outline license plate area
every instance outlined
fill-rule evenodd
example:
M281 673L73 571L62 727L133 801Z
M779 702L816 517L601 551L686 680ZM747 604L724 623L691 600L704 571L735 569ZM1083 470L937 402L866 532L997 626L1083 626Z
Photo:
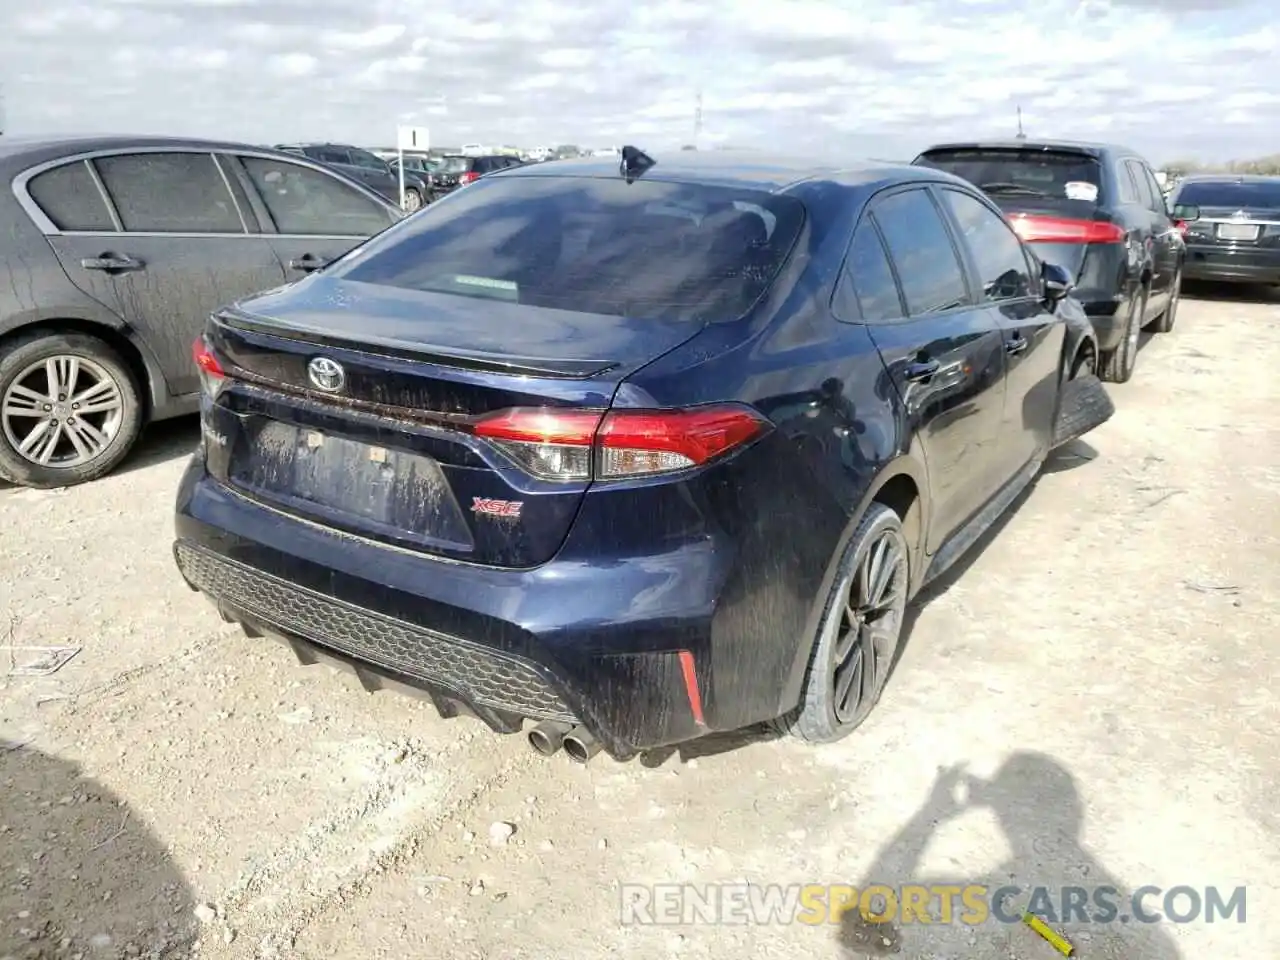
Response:
M431 457L262 417L251 417L230 465L229 479L236 487L255 497L342 530L410 546L466 551L473 547L472 534L439 463Z
M1219 239L1235 241L1257 241L1261 229L1258 224L1236 223L1220 223L1217 227L1217 235Z

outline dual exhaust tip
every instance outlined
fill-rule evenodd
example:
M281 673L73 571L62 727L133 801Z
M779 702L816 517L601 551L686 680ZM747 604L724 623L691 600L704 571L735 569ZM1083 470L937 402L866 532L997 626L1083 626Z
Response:
M528 735L529 743L535 751L544 756L551 756L563 749L566 755L574 762L584 764L590 761L601 749L601 744L585 727L554 721L544 721L536 726Z

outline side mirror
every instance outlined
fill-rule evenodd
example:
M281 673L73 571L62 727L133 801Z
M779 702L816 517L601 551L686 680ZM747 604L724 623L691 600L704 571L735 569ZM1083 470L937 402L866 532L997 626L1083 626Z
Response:
M1173 219L1185 222L1192 222L1200 219L1200 208L1195 205L1176 203L1172 205L1170 214Z
M1075 284L1069 272L1064 268L1056 264L1044 263L1041 270L1045 299L1050 303L1056 303L1068 296Z

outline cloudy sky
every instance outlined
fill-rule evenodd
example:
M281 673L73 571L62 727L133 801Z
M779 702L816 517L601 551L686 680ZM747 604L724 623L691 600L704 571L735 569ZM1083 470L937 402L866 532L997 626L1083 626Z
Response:
M428 126L435 144L487 143L675 146L692 138L697 91L703 92L702 143L908 158L931 140L1014 133L1019 103L1028 135L1123 140L1160 162L1189 156L1207 159L1280 153L1280 25L1273 0L518 0L0 0L0 89L9 132L152 132L215 136L254 142L321 139L376 145L393 143L397 124Z

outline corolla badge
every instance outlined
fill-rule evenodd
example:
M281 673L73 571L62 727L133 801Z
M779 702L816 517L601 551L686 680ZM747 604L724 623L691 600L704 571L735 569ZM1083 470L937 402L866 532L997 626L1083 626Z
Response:
M332 359L325 357L315 357L307 364L308 376L311 384L320 390L327 392L336 392L342 389L345 382L345 372L342 366Z

